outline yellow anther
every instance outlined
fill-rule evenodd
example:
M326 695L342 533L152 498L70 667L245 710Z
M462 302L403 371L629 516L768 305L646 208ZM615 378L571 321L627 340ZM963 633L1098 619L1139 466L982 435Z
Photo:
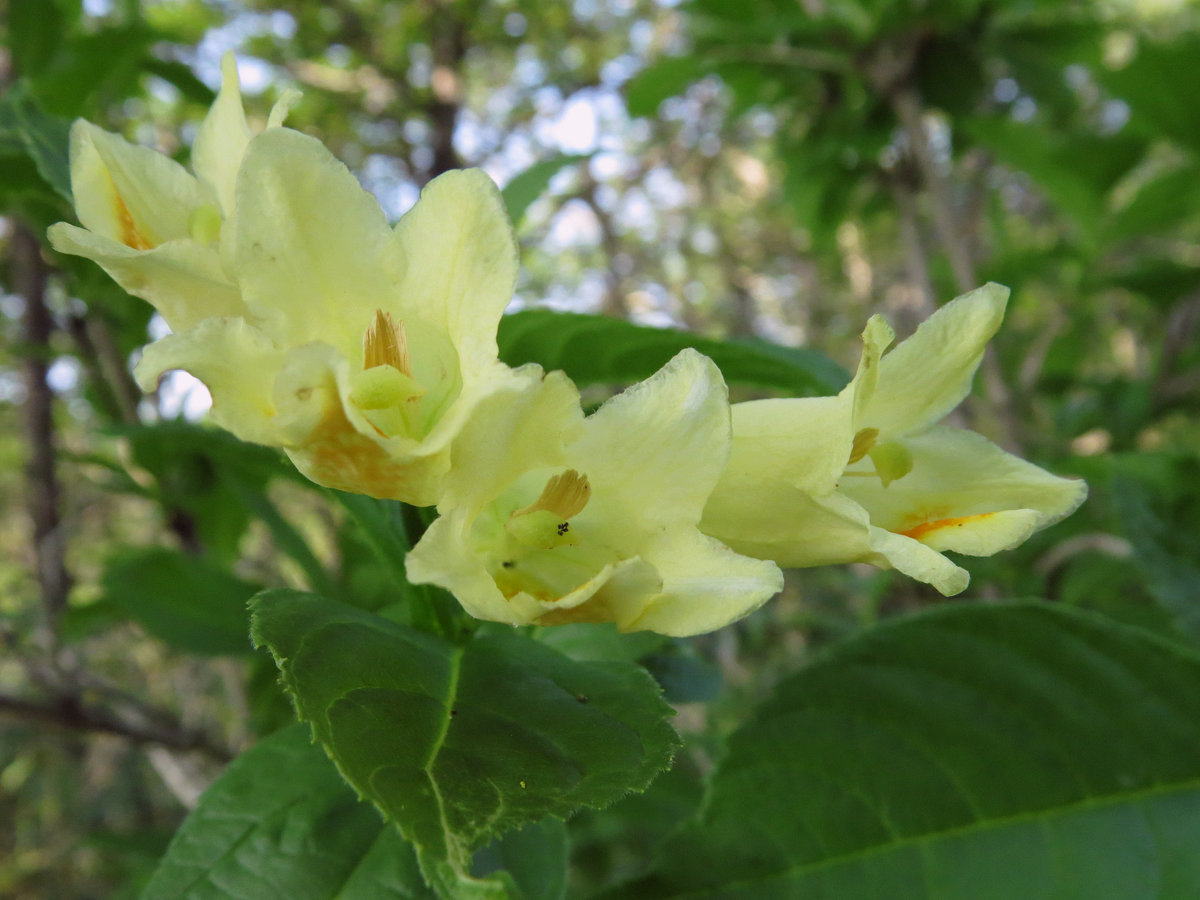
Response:
M853 464L863 459L874 446L879 434L879 430L875 428L863 428L854 437L851 452L847 464Z
M412 377L411 362L406 334L402 322L395 321L391 314L378 309L370 326L365 331L363 339L363 369L367 370L380 366L391 366L410 378Z
M587 504L590 497L590 486L586 475L582 475L575 470L569 469L560 474L551 477L540 495L534 503L513 513L513 517L526 515L542 510L552 512L560 520L564 522L580 512Z
M586 476L574 470L568 470L549 479L541 494L533 504L512 513L505 525L506 532L519 543L538 549L551 549L578 544L578 538L571 528L568 520L584 509L590 497L590 487Z

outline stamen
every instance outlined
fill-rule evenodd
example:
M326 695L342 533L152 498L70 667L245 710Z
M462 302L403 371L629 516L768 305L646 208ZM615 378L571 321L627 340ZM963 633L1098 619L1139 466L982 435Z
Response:
M579 540L568 520L584 509L590 497L590 486L586 476L574 470L568 470L549 479L541 494L534 503L511 514L504 526L507 533L518 542L528 547L547 550L577 544Z
M410 354L406 334L402 322L395 321L390 313L377 309L374 319L363 335L363 369L367 370L380 366L391 366L410 378L412 377Z
M560 521L564 522L580 512L587 504L590 497L590 486L586 475L582 475L575 470L569 469L560 474L551 477L540 495L534 503L513 513L512 518L544 510L554 513Z
M875 428L863 428L854 437L851 452L847 464L852 464L862 460L875 444L879 434L879 430Z

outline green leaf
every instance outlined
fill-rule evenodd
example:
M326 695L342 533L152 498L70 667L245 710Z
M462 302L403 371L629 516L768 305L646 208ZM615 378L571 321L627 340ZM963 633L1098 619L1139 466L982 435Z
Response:
M391 588L387 603L374 607L389 619L453 639L479 624L467 615L458 602L448 592L431 585L415 585L408 580L404 562L408 551L424 531L420 511L397 501L380 499L338 491L329 491L330 495L343 506L377 564L377 573L385 576ZM370 609L372 597L353 595L349 598L358 606Z
M1113 214L1106 230L1111 239L1134 239L1148 235L1177 230L1182 222L1194 218L1196 207L1191 189L1200 177L1200 166L1191 160L1182 165L1166 171L1141 186L1125 205Z
M1089 232L1097 227L1106 214L1105 193L1141 158L1145 144L1139 139L1123 135L1104 137L1062 133L1038 126L994 117L978 117L962 121L961 128L966 134L995 153L1004 163L1026 173L1062 212L1072 217L1079 228Z
M215 98L215 92L195 75L191 68L181 62L148 57L143 61L142 68L146 73L156 75L179 90L183 97L203 105L211 105Z
M1121 69L1113 71L1102 67L1096 71L1101 83L1116 95L1130 104L1130 126L1141 129L1151 137L1168 136L1195 151L1200 150L1200 128L1190 99L1200 85L1195 60L1200 52L1200 36L1193 31L1181 31L1171 41L1157 43L1141 40L1133 60Z
M313 587L322 590L332 589L323 567L300 532L278 511L267 490L268 483L277 477L309 485L277 450L243 442L226 432L181 421L170 421L147 425L113 427L111 431L129 439L135 461L156 477L160 501L169 516L179 511L186 512L203 548L229 564L236 560L242 536L253 514L266 524L277 546L301 566Z
M511 366L535 361L548 370L561 369L580 386L599 383L628 383L649 377L683 348L692 347L712 358L728 382L776 389L795 396L837 392L848 380L844 371L825 356L813 350L784 347L757 340L714 340L681 331L646 327L610 317L539 310L525 310L501 318L498 338L501 358Z
M8 7L8 32L6 44L11 51L16 70L20 75L28 77L37 75L55 54L68 24L59 5L52 0L15 0Z
M843 643L782 683L749 723L732 737L700 816L666 843L658 873L617 893L620 897L833 898L904 900L908 898L1120 898L1200 896L1200 699L1200 655L1136 629L1048 604L949 605L883 626Z
M681 93L692 83L706 76L712 69L708 60L697 56L662 58L636 74L625 87L626 102L629 114L636 117L656 115L659 105L666 99Z
M548 159L539 161L515 176L508 182L502 191L502 196L509 216L514 226L519 225L528 207L543 195L547 189L552 178L565 168L579 162L588 160L590 156L575 154L561 154Z
M10 91L3 101L3 119L20 137L29 156L33 161L39 173L56 192L68 201L72 199L69 164L69 121L45 112L31 96L23 84Z
M189 556L164 547L148 547L120 552L107 562L102 579L103 601L121 610L153 634L174 647L196 654L215 655L251 653L246 603L260 587L235 577L202 557Z
M473 861L473 871L476 876L484 876L501 871L506 871L525 900L563 900L566 890L569 844L566 826L558 819L548 818L506 835L477 853Z
M519 633L479 634L462 646L396 624L357 609L293 591L267 591L252 601L254 641L271 649L297 707L351 784L383 810L419 850L426 876L443 877L446 870L466 874L472 849L511 829L550 815L564 817L582 806L603 806L630 791L642 790L669 762L678 740L665 718L671 714L652 679L640 667L622 663L578 663Z
M1171 526L1152 508L1150 491L1126 475L1116 475L1111 486L1111 495L1118 521L1134 551L1134 558L1143 575L1146 588L1171 619L1178 630L1195 641L1200 642L1200 568L1194 564L1194 544L1190 538L1172 541ZM1174 516L1171 520L1182 524L1183 516ZM1187 476L1195 478L1194 464ZM1182 547L1172 547L1172 543L1183 543Z
M181 826L140 900L218 900L286 897L290 900L429 900L435 896L425 886L412 848L369 805L359 802L318 745L311 743L306 729L298 723L267 738L237 758L205 794Z
M60 45L59 52L32 85L38 100L52 113L73 118L106 103L119 102L136 91L144 63L151 55L151 48L162 37L135 20L130 20L127 25L105 26L74 35Z

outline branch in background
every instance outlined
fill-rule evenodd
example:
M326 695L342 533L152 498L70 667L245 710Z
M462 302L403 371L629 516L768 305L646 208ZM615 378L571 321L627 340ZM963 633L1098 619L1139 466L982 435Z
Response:
M596 219L601 231L602 247L608 259L604 274L606 286L603 308L603 314L617 318L628 319L630 311L627 300L627 292L623 284L623 279L615 268L616 257L621 252L621 243L610 214L599 204L596 196L597 184L588 167L584 164L581 168L582 176L582 185L578 196L589 208Z
M72 314L66 320L67 330L74 342L80 358L90 381L98 393L104 412L109 419L133 425L138 421L137 412L137 398L129 394L121 380L122 375L131 382L127 371L122 367L115 369L111 360L107 359L95 337L99 329L92 326L104 324L100 322L90 322L87 316ZM111 336L107 336L108 342L111 346Z
M431 85L433 98L426 108L432 122L433 134L432 144L433 160L429 175L430 179L462 165L453 143L463 93L462 63L466 53L466 30L454 6L433 0L429 3L432 61Z
M865 73L873 85L888 101L899 125L906 137L920 177L921 185L929 199L935 228L940 244L950 263L958 293L962 294L980 286L971 253L971 237L962 226L955 209L949 183L934 157L925 127L923 106L913 80L915 67L921 49L918 37L900 44L883 46L875 58L866 64ZM989 346L985 351L980 370L989 403L986 408L977 402L973 403L971 411L993 420L990 425L980 425L979 430L989 432L1008 450L1019 451L1022 444L1020 418L1013 413L1012 397L1006 385L994 349Z
M1168 317L1161 355L1152 393L1159 406L1169 405L1197 388L1200 383L1200 371L1195 370L1181 373L1176 371L1184 352L1191 344L1200 325L1200 293L1194 293L1183 298L1174 305Z
M15 289L24 300L23 335L25 350L24 372L27 395L25 403L26 425L30 451L26 469L27 483L27 510L31 522L34 557L43 613L39 628L39 642L48 649L56 648L59 621L66 608L71 582L64 560L66 540L59 509L61 493L56 470L57 452L53 413L54 395L46 379L51 355L50 341L55 326L45 301L47 270L38 241L26 226L17 223L12 236L11 249Z
M124 737L138 744L159 745L173 750L201 752L219 761L228 761L234 757L229 749L218 744L203 732L184 728L164 713L157 710L145 715L119 714L113 710L86 705L76 696L68 694L40 701L0 694L0 716L8 716L68 730L105 733Z
M912 288L914 301L906 313L910 321L900 322L901 332L908 333L914 330L919 322L929 317L936 309L935 295L929 275L926 252L920 232L916 193L903 173L886 178L898 211L900 232L909 282Z
M964 293L978 286L978 282L967 237L959 225L948 182L934 159L925 128L923 111L915 89L906 83L889 91L889 98L893 111L905 134L921 175L922 183L931 200L934 224L944 251L949 259L959 293Z

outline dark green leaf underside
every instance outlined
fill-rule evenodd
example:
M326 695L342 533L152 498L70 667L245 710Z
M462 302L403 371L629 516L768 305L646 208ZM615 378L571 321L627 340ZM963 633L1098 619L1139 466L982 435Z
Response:
M948 607L885 626L835 648L812 665L782 682L753 720L731 738L730 751L713 780L704 815L667 844L659 872L619 894L626 897L983 898L1124 898L1200 896L1200 725L1200 656L1147 634L1044 603Z
M847 381L846 373L826 356L811 350L784 347L755 340L718 341L676 330L652 328L602 316L528 309L502 318L498 338L501 358L512 367L534 361L548 370L562 369L580 386L601 383L630 383L650 376L682 349L690 346L710 357L721 370L727 382L777 390L790 395L828 394L840 390Z

